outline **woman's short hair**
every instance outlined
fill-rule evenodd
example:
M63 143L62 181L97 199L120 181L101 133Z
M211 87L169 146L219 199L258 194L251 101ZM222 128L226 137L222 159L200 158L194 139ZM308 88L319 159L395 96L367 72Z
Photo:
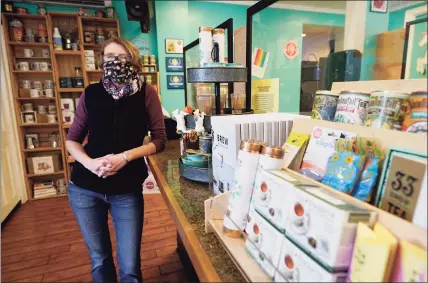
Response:
M137 71L142 71L143 67L141 62L138 48L130 42L126 40L119 37L114 37L105 41L101 48L101 57L99 67L103 69L104 59L104 53L105 47L109 45L111 43L115 43L121 45L127 52L130 55L131 59L131 63L134 68Z

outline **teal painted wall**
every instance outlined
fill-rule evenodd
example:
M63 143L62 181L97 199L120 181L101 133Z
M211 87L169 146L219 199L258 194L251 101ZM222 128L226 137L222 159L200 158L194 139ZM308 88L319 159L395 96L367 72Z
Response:
M404 26L404 22L405 14L407 10L417 8L428 4L426 1L425 3L421 3L417 4L389 13L389 18L388 29L389 31L403 28Z
M361 65L361 69L360 80L373 80L373 70L375 61L376 45L376 39L378 34L388 31L389 13L378 13L370 11L370 1L367 1L367 12L365 26L365 33L364 48Z
M299 112L300 108L300 91L302 39L303 24L311 24L337 26L345 26L345 15L288 10L283 10L268 8L253 16L253 34L252 49L259 47L271 53L265 75L265 78L279 78L280 82L279 93L279 112ZM291 60L286 57L283 52L283 47L288 40L294 40L299 45L299 53L297 57ZM253 80L259 79L253 76Z
M150 54L158 55L157 37L156 18L155 12L153 13L153 17L150 21L150 33L142 33L140 23L137 21L128 21L127 16L126 9L124 1L113 1L113 7L115 8L117 17L119 19L120 27L120 33L122 37L130 41L136 38L142 38L146 40L150 47ZM152 10L155 11L155 9Z
M217 26L228 19L233 17L233 24L235 30L246 24L246 11L249 6L224 4L220 3L214 3L206 2L206 3L195 1L189 1L188 10L189 8L188 27L188 34L190 38L198 39L199 30L199 26L209 26L213 27Z
M409 78L412 79L423 78L427 78L427 67L425 64L425 74L422 74L416 71L417 61L418 58L423 57L426 55L427 49L427 44L421 47L420 48L419 43L423 37L423 32L427 32L427 22L423 22L415 25L413 44L410 62L410 71ZM420 15L422 16L417 16L416 19L421 19L426 18L426 15Z
M345 15L273 9L268 9L261 12L258 23L256 19L253 25L254 30L253 37L253 47L257 46L271 52L266 77L280 78L280 111L299 112L300 92L301 55L290 62L282 53L283 46L287 40L292 39L297 41L301 49L302 41L301 36L304 24L313 24L339 26L345 26ZM206 3L194 1L183 2L179 1L156 1L156 15L159 67L161 74L161 91L162 103L167 111L184 106L184 90L168 90L166 86L165 57L165 37L184 38L185 45L198 38L198 27L204 25L215 26L229 18L234 18L234 28L236 29L246 24L246 10L249 6L214 3Z
M169 112L175 109L184 107L184 90L168 90L166 80L167 72L166 74L165 57L167 56L182 57L182 54L165 54L165 39L167 38L184 39L184 46L190 42L187 34L188 28L188 1L155 1L157 37L158 55L158 63L160 75L160 81L161 99L163 107ZM183 74L181 73L173 73L176 74Z
M161 87L160 85L162 104L167 111L172 111L173 109L185 107L184 90L171 90L167 89L166 79L165 56L171 56L182 57L182 55L170 54L165 54L165 38L180 38L184 39L184 44L186 45L198 38L198 30L199 26L210 26L214 27L230 18L234 18L234 28L236 29L246 24L246 10L249 6L227 4L191 1L155 1L158 51L159 64ZM169 73L172 74L183 74L181 73Z

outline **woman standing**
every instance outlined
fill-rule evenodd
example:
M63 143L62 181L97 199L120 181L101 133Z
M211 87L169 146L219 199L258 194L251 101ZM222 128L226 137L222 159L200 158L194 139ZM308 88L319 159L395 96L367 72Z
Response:
M117 276L113 262L112 249L108 225L108 211L110 211L115 229L120 282L142 282L140 263L140 250L142 233L144 206L142 191L142 184L148 175L144 157L163 150L166 142L166 134L161 105L157 94L153 87L142 82L137 73L142 69L137 47L120 38L114 38L105 42L101 50L101 66L105 71L99 83L89 85L81 95L74 120L67 137L66 145L69 152L76 160L72 173L68 191L69 199L73 212L79 225L90 255L92 266L92 277L94 282L117 282ZM152 140L148 145L143 145L143 141L150 129ZM88 134L88 142L83 148L82 143Z

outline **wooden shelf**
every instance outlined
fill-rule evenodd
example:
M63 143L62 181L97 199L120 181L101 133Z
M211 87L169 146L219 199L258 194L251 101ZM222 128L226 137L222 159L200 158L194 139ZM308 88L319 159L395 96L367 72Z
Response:
M79 55L79 57L82 53L81 51L71 50L54 50L54 54L57 55Z
M35 152L40 152L57 151L61 151L62 149L62 147L39 147L41 148L28 149L24 149L23 151L28 153Z
M60 125L57 123L30 123L28 124L20 124L21 127L46 127L56 126Z
M105 71L101 70L86 70L87 73L102 73Z
M28 57L20 56L16 56L15 59L27 59L25 60L34 59L40 59L38 60L46 59L51 60L51 57Z
M102 75L102 70L96 70L87 73L84 67L86 63L83 56L84 49L94 49L98 52L102 45L94 43L90 44L83 44L84 35L83 31L102 25L107 30L115 30L120 37L119 19L113 19L79 16L77 12L49 12L45 16L30 14L2 13L2 23L7 23L14 18L21 20L25 26L36 26L43 23L51 35L46 42L13 41L9 35L5 37L7 56L6 60L11 74L11 80L12 92L4 94L10 96L15 105L16 126L22 130L18 131L21 163L23 168L27 167L26 157L33 155L38 152L57 153L64 153L65 149L66 133L71 124L63 124L61 118L60 99L67 97L78 97L89 84L90 80ZM60 88L58 81L54 87L55 97L49 97L26 97L20 96L19 81L24 78L31 80L59 79L59 77L73 77L75 73L74 66L81 66L84 85L78 88ZM57 116L59 120L57 123L34 123L26 124L21 121L20 105L25 102L40 104L55 103L57 107ZM77 36L81 43L81 50L54 50L51 34L55 26L61 23L65 19L69 20L71 27L77 31ZM31 149L25 148L25 134L31 132L47 133L52 132L59 132L61 140L57 148L47 147ZM22 173L26 180L25 185L28 198L34 201L33 195L32 180L28 178L43 177L40 179L51 178L69 178L72 160L67 158L68 154L61 154L61 164L63 169L58 173L38 175ZM52 64L52 70L47 71L35 70L15 70L15 63L21 61L45 61ZM22 52L16 52L25 48L33 49L36 53L34 57L24 57ZM39 53L41 49L49 49L50 57L43 57ZM10 33L8 25L4 24L2 28L5 35Z
M158 65L154 64L141 64L144 66L150 66L155 67Z
M30 14L26 14L8 13L1 13L4 15L8 17L11 17L21 19L39 20L46 20L46 16L40 15Z
M49 15L53 17L71 17L76 18L80 16L76 13L64 12L48 12Z
M11 71L14 73L23 74L52 74L52 71L46 71L34 70L24 71L16 70Z
M87 47L96 48L100 49L102 45L101 44L91 43L84 43L85 50L86 48Z
M32 200L38 200L49 199L54 198L65 197L68 195L66 194L60 194L62 195L57 195L47 196L35 198L33 196Z
M223 220L210 220L209 223L219 241L223 246L242 274L247 280L249 282L272 282L272 278L269 277L245 249L245 239L241 238L234 238L228 237L222 232L223 226Z
M139 72L139 74L157 74L157 72Z
M56 98L54 97L17 97L16 99L20 101L27 101L29 100L34 101L32 100L37 101L47 101L56 100Z
M71 123L63 123L62 127L65 129L69 129L71 127Z
M42 47L49 47L50 45L49 43L33 42L9 42L10 45L17 46L25 46Z
M78 92L83 92L84 90L84 88L59 88L59 92L63 93Z
M82 21L88 21L103 22L116 23L118 19L116 18L107 18L91 17L81 17Z
M49 176L64 175L65 172L63 171L59 171L57 172L52 173L40 174L27 174L28 179L29 178L40 177Z
M74 163L76 161L74 157L70 156L67 157L67 162L70 163Z

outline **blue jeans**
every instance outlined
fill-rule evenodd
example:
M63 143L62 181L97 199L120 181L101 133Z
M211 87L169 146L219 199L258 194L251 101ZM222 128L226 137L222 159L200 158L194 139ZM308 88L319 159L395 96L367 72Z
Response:
M144 202L141 191L133 193L114 195L106 195L83 189L70 182L68 189L68 195L71 206L76 219L79 225L90 255L92 267L92 276L93 282L117 282L117 277L112 254L112 248L108 225L108 211L110 210L115 230L117 246L117 260L119 267L119 272L120 282L142 282L140 255L141 243L143 224Z

